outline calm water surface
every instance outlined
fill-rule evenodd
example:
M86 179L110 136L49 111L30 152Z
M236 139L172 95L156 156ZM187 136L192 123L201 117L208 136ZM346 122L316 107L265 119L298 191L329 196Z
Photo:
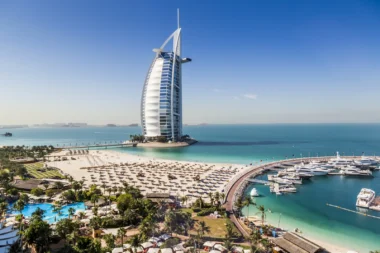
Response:
M121 148L114 150L135 154L170 159L212 162L222 162L248 164L252 162L278 160L292 157L334 155L337 150L342 154L359 155L363 152L367 155L380 155L380 124L286 124L282 125L226 125L186 126L183 131L199 141L199 143L185 148L167 149ZM365 187L373 189L380 194L380 173L375 171L375 177L371 179L355 178L347 178L339 176L315 177L309 182L298 187L299 191L295 194L277 196L269 193L268 186L255 186L263 196L256 201L271 209L274 213L267 213L267 220L277 224L281 215L280 225L286 228L293 229L297 227L305 233L334 244L342 245L361 252L367 252L371 250L380 249L380 220L342 211L325 205L329 203L356 210L355 203L356 197L361 188ZM123 141L128 139L130 134L138 134L142 131L139 127L93 128L45 128L11 129L14 137L10 138L0 137L0 145L33 145L48 144L61 146L71 144L117 141ZM379 217L380 212L370 212ZM255 213L256 209L252 208L251 215Z

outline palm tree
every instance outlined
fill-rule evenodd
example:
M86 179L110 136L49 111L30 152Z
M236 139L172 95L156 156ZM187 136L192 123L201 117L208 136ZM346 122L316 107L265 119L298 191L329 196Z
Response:
M8 203L7 202L3 202L1 203L0 204L0 215L3 216L8 207Z
M250 207L251 205L255 205L255 203L250 196L246 196L243 202L243 206L247 206L248 207L248 211L247 218L249 217L250 211Z
M104 235L103 239L104 239L106 243L109 248L114 248L115 246L115 239L116 239L114 235L112 234L108 234Z
M262 227L264 225L265 215L265 207L262 205L258 206L257 208L261 214Z
M101 218L100 218L96 216L90 219L90 221L89 226L90 224L90 226L93 230L93 235L94 239L96 237L96 233L95 231L99 229L101 226Z
M103 194L105 194L106 184L104 182L102 185L103 190Z
M226 223L226 232L224 241L224 245L227 249L229 251L231 250L232 246L233 228L232 226L231 223Z
M265 252L269 252L270 248L271 248L271 244L269 240L266 238L264 238L260 240L260 242L263 247L265 251Z
M75 209L71 207L68 209L69 218L70 220L70 216L73 216L75 212Z
M210 203L212 207L213 205L214 199L213 194L214 193L210 192L207 194L210 200Z
M215 200L218 202L219 202L220 198L220 193L219 192L215 192L214 195Z
M120 227L117 232L117 236L121 239L121 245L123 245L124 234L125 235L127 231L125 228L121 227Z
M137 248L140 244L141 243L141 239L140 235L135 235L131 238L130 243L132 248L133 247L135 251L135 253L137 252Z
M258 248L257 245L260 241L262 238L260 232L258 230L254 230L251 235L249 239L250 244L251 248L251 252L257 252Z
M221 193L220 196L220 197L222 201L222 205L224 202L224 198L225 200L226 194L225 193Z
M96 203L97 203L99 199L99 195L95 194L94 193L91 197L91 201L94 205L94 207L96 207Z
M200 221L198 224L199 226L198 231L200 235L201 239L205 234L206 232L210 232L210 227L208 226L207 225L204 221Z
M197 199L199 204L199 208L203 208L204 202L202 198L203 197L198 197L198 199Z
M79 219L83 219L85 217L85 213L83 212L79 212L78 215Z

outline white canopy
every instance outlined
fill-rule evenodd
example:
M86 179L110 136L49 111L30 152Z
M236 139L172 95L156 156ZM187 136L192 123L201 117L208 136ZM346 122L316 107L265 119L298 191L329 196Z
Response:
M147 252L148 253L158 253L160 249L158 248L149 248Z
M119 248L114 248L112 251L112 253L122 253L123 252L123 248L121 247L117 247Z
M147 241L149 242L145 242L140 245L145 249L150 248L154 246L151 242Z
M173 250L170 248L163 248L162 250L161 248L161 253L173 253Z

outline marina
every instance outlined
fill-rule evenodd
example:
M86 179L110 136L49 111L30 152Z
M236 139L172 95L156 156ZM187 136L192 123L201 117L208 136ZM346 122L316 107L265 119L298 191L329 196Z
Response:
M277 226L281 212L280 226L291 231L298 227L302 232L302 236L314 241L321 245L341 246L362 253L379 248L380 220L326 206L327 202L349 209L355 210L356 198L362 188L368 188L380 193L378 182L380 175L376 166L368 166L374 177L345 176L340 174L324 176L311 176L307 173L297 173L303 176L302 185L295 185L297 193L279 195L271 193L267 178L267 173L279 173L302 163L307 164L315 160L327 164L330 159L336 158L336 150L341 151L342 157L352 160L360 160L363 155L379 161L380 140L376 134L380 128L376 125L325 125L267 125L197 126L185 126L186 132L200 140L197 144L187 148L165 150L142 148L114 148L114 152L131 154L141 159L164 159L174 161L233 163L260 168L254 172L256 182L252 183L245 179L245 187L239 188L243 194L249 195L252 188L256 188L259 197L255 198L257 205L263 205L273 212L266 212L266 222ZM135 134L141 130L137 127L99 128L37 128L13 129L14 138L2 138L2 145L25 145L29 146L50 144L62 146L74 143L91 143L118 142L125 139L126 135ZM255 207L251 207L251 217L257 212ZM376 216L376 211L368 209L368 214ZM276 140L271 144L265 144L265 140ZM242 213L248 212L246 207ZM247 140L256 140L248 143Z

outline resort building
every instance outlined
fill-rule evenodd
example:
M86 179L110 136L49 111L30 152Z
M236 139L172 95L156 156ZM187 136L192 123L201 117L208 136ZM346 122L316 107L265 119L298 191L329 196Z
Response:
M179 14L178 16L178 27L165 41L159 49L152 49L156 54L146 76L142 94L141 105L141 123L143 131L143 135L147 138L153 138L163 136L168 140L174 141L178 141L182 135L182 64L191 61L191 58L181 58L181 29L179 25ZM173 47L165 50L165 48L171 40Z

